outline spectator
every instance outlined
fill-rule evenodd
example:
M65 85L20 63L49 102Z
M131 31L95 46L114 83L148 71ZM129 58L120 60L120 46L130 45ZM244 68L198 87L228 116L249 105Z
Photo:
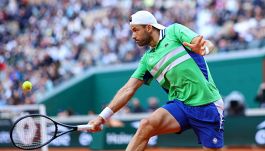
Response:
M126 115L130 113L131 113L130 107L127 105L122 108L122 109L117 112L117 115L119 116L122 115L120 116L125 115Z
M74 114L72 110L71 109L68 109L60 111L57 115L59 117L68 117L73 115Z
M131 109L131 113L140 113L144 112L144 110L140 103L140 100L137 98L133 98L132 103Z
M148 99L148 103L147 112L152 112L159 108L158 102L159 102L157 97L151 96L153 97L149 97Z
M224 100L225 104L225 115L232 116L241 115L245 115L245 107L246 109L245 103L245 99L242 93L238 91L233 91L227 96L226 96Z
M2 106L6 104L6 99L4 93L4 89L2 85L0 85L0 106Z
M187 26L201 34L206 36L206 38L216 43L219 51L224 53L229 51L254 48L260 48L265 46L265 5L264 0L257 0L253 1L243 0L239 1L235 0L184 1L158 0L154 3L153 1L146 1L117 0L112 2L105 0L101 1L97 0L73 0L69 1L41 0L37 1L31 0L2 0L0 4L0 80L5 93L4 99L5 104L13 104L8 101L14 99L10 97L16 95L11 93L21 93L18 87L10 87L18 82L27 79L33 83L34 87L33 99L39 99L44 94L62 82L74 76L79 75L84 71L95 65L100 66L138 61L142 55L144 48L140 48L128 37L130 30L127 22L129 14L140 9L146 9L151 11L163 25L168 25L174 22L178 22ZM26 102L22 99L21 103ZM122 5L118 5L122 1Z
M258 92L255 99L260 105L261 108L264 108L265 106L265 83L263 83L265 82L261 83L259 88L258 91Z

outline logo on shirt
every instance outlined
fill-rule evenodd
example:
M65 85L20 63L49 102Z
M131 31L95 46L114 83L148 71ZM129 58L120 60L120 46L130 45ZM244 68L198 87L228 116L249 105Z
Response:
M169 44L167 43L163 46L167 47Z
M148 61L149 61L150 64L153 60L153 57L150 57Z

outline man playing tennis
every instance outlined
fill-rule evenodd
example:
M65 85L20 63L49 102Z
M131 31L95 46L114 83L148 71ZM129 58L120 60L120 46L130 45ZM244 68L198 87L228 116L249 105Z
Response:
M96 132L101 130L100 125L105 123L112 115L128 103L139 87L145 84L149 84L154 78L158 81L160 85L168 94L169 101L166 104L155 111L148 117L142 120L136 133L127 147L126 151L143 151L147 145L149 138L155 135L170 133L180 133L192 127L200 142L205 150L220 150L223 146L223 102L211 76L208 66L203 57L215 48L210 41L206 40L201 36L184 26L176 23L169 26L167 28L157 22L156 18L148 11L139 11L131 16L130 25L132 33L132 37L139 46L150 46L150 50L146 51L139 63L138 67L126 84L118 91L108 106L101 112L97 118L89 122L93 127L92 132Z

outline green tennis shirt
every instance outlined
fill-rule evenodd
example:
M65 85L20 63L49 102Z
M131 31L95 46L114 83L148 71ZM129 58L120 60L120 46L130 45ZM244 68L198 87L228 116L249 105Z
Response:
M193 106L203 105L221 99L219 92L213 80L211 75L207 64L203 57L189 50L189 48L185 48L182 44L184 42L190 43L194 37L199 35L188 28L180 24L172 24L165 29L160 31L160 40L156 47L147 51L142 57L137 68L131 77L145 81L145 84L149 85L152 80L156 79L160 85L168 94L168 100L174 100L176 99L184 102L185 104Z

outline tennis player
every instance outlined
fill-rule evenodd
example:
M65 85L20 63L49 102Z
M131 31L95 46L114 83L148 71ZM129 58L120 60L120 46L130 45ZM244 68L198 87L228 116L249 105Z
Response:
M149 85L154 78L167 93L169 101L166 104L155 111L148 117L141 120L139 128L127 147L126 151L142 151L146 148L149 138L155 135L170 133L180 133L191 128L197 136L199 142L205 150L221 150L224 142L223 137L223 102L210 73L209 69L203 55L207 55L214 50L214 45L210 42L183 25L176 23L166 27L158 23L155 17L149 11L139 11L131 16L130 25L132 33L132 37L139 46L150 46L150 48L142 57L137 68L128 81L116 94L108 106L101 112L97 118L89 122L94 128L90 131L95 132L100 131L100 125L105 123L112 115L128 103L139 87L145 84Z

